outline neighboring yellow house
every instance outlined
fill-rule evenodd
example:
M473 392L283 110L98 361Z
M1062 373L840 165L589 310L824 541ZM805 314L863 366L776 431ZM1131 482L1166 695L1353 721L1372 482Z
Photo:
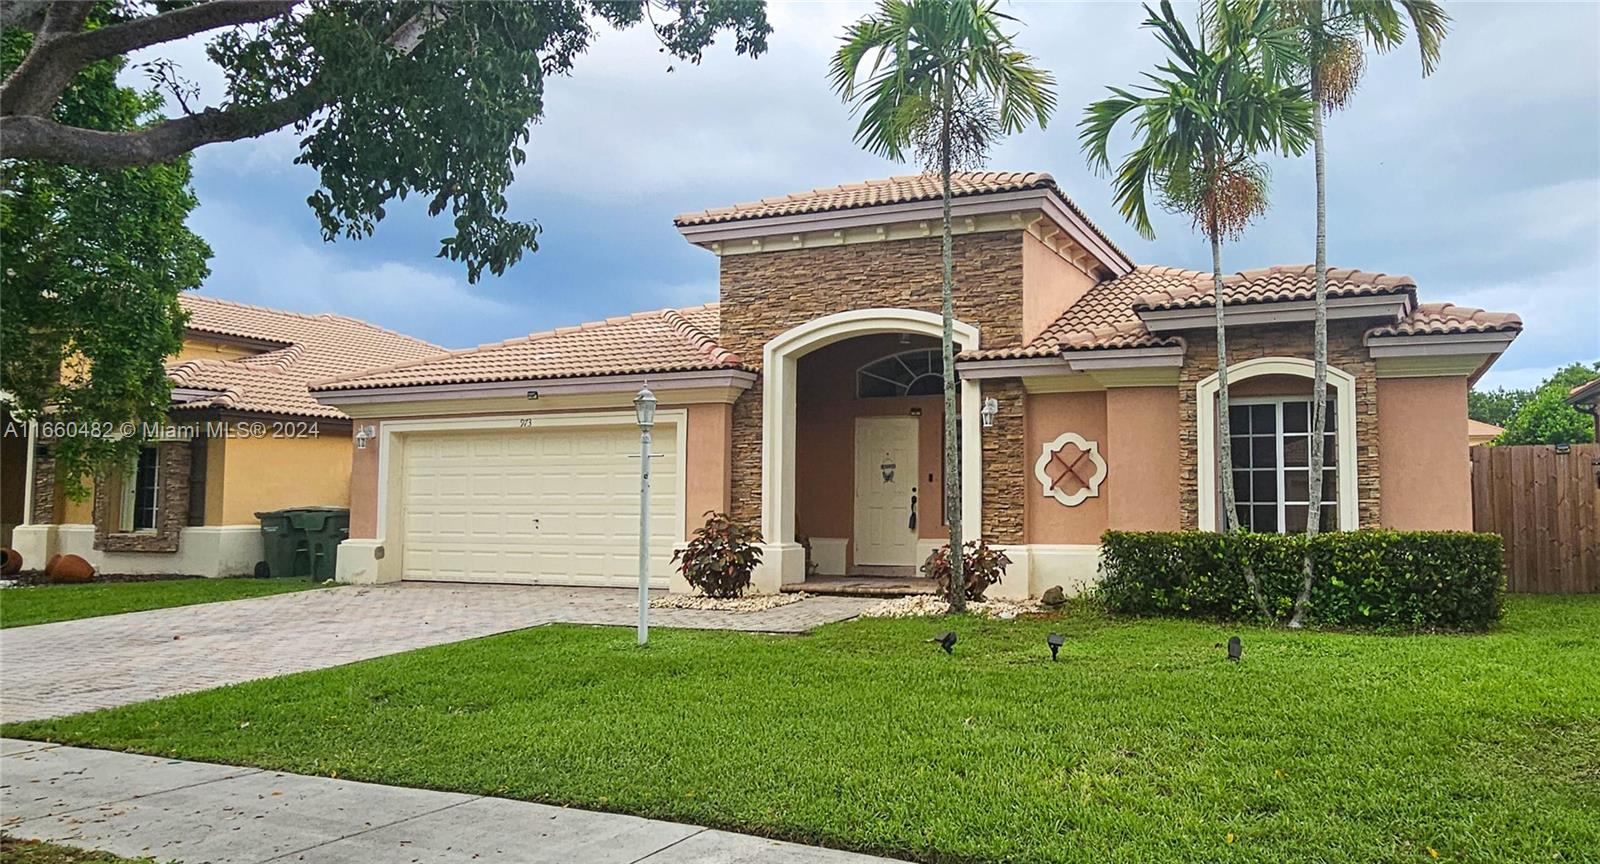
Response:
M137 462L124 477L95 485L84 500L68 499L53 469L47 423L32 429L26 443L12 435L4 439L5 503L21 514L6 514L7 544L21 552L26 567L39 568L56 553L78 554L106 573L224 576L250 573L263 556L256 512L297 506L348 506L352 425L348 416L309 397L307 381L413 360L440 353L444 349L352 318L327 314L306 315L185 294L180 300L190 316L181 352L167 364L174 390L167 425L150 433Z

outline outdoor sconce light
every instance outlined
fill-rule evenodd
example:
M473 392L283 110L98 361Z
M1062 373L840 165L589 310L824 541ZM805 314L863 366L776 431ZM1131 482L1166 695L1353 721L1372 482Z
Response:
M1056 633L1050 633L1047 637L1047 644L1049 648L1053 662L1057 660L1058 651L1064 644L1064 637Z
M653 428L657 402L656 398L646 385L639 391L634 400L637 422L640 429L646 432Z
M375 426L368 425L359 428L354 437L357 450L366 450L367 442L376 435L376 431Z
M1233 662L1239 662L1242 656L1242 643L1240 637L1234 636L1229 639L1227 646L1228 659Z
M986 428L993 427L998 411L998 403L996 399L992 397L984 400L980 413L981 427Z

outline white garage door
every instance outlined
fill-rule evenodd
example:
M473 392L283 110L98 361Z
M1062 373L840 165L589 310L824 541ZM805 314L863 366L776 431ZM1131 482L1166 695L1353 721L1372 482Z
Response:
M415 580L503 582L578 585L637 585L638 536L638 428L618 425L412 434L403 446L403 578ZM669 574L671 552L679 536L677 439L673 425L657 425L653 449L652 503L651 542L653 579L664 580Z

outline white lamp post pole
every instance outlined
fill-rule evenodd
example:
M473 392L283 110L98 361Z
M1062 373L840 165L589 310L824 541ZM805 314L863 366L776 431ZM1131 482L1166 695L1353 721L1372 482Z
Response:
M639 645L646 645L648 638L649 539L651 435L656 404L656 399L647 386L641 388L635 399L636 415L641 432L640 445L640 512L639 535L639 576L638 589L639 613L637 629L637 640Z

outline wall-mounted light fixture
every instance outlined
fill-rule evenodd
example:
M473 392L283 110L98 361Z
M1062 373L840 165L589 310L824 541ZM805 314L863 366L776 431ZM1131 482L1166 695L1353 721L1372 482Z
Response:
M357 450L366 450L367 442L376 435L376 426L368 425L359 428L354 437Z
M991 397L984 400L981 408L980 415L981 427L986 428L993 427L998 413L998 404L997 399Z

